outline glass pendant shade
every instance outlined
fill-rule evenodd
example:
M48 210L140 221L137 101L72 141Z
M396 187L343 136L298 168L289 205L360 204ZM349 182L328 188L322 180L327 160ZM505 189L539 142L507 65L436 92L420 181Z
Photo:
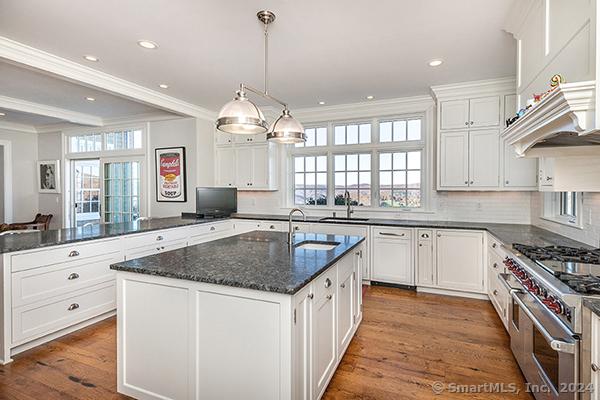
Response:
M237 91L237 95L234 99L223 106L219 113L216 123L216 128L222 132L245 135L264 133L268 131L268 125L263 114L259 108L245 96L243 92Z
M303 126L294 118L291 115L287 109L284 109L281 116L273 123L267 136L268 140L284 144L292 144L305 142L306 140Z

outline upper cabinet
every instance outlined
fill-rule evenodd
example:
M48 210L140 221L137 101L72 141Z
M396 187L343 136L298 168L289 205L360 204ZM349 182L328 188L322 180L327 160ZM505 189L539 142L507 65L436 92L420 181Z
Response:
M537 186L537 160L518 158L513 150L499 137L504 125L504 120L515 112L516 104L514 91L515 81L510 79L470 82L453 85L444 85L431 88L437 99L438 111L437 144L438 153L437 190L474 190L483 191L518 190L535 190Z
M240 191L277 191L277 146L267 142L265 134L253 135L236 135L226 134L216 131L215 136L215 185L221 187L236 187Z
M499 126L500 122L500 96L490 96L478 98L441 101L440 106L441 110L440 115L441 121L440 128L444 130Z

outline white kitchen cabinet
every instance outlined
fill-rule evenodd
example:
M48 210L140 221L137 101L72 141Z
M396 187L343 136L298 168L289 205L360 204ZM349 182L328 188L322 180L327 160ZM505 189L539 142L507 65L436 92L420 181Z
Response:
M276 190L276 174L274 148L271 143L262 145L242 146L235 148L235 179L238 190Z
M483 247L484 239L483 232L446 230L438 230L436 233L436 254L437 286L441 288L478 293L485 293L484 270L484 252Z
M554 173L554 159L545 157L541 157L539 160L539 191L553 191L554 184L555 180Z
M417 285L431 286L435 284L434 243L433 237L434 235L433 230L423 230L419 229L417 232L417 251L416 255L417 275Z
M215 142L217 146L227 146L232 144L233 142L233 135L228 133L226 133L216 130L215 133Z
M476 128L496 126L500 124L500 96L488 96L477 98L452 100L442 101L440 107L441 107L440 114L440 127L444 130L453 129Z
M488 97L474 98L469 100L469 124L470 128L475 128L497 126L500 124L500 96L490 96Z
M354 297L356 296L356 287L354 284L354 257L346 257L339 262L337 266L337 280L338 284L337 289L337 345L339 355L341 356L349 344L353 334L355 315L354 307L355 307Z
M215 182L216 186L225 187L232 187L236 186L235 161L235 149L228 147L224 147L222 148L217 148L215 153L216 161L216 180Z
M336 311L336 302L337 304L336 292L337 280L335 267L315 280L314 287L314 299L312 321L312 349L311 354L313 358L312 362L313 380L313 398L316 399L320 398L326 387L333 373L337 363Z
M537 189L538 163L537 158L532 158L518 157L514 149L515 148L504 141L504 179L503 186L506 188L519 188L533 190Z
M354 284L355 292L353 299L354 304L353 308L354 312L354 317L353 321L355 326L359 324L362 319L362 289L363 281L361 277L363 269L363 264L366 260L365 255L365 250L366 246L364 242L355 250L354 263L354 267L353 280Z
M600 386L600 317L591 311L591 350L590 348L591 355L590 359L591 365L584 366L584 368L590 368L591 372L591 384L594 389L591 395L591 400L600 400L600 390L596 389Z
M312 398L311 377L310 375L312 359L311 354L311 343L312 327L311 323L312 315L312 304L311 293L312 287L306 287L294 296L294 332L293 365L293 399L304 400L309 400Z
M463 129L469 125L469 99L463 99L459 100L442 101L440 106L441 108L440 112L441 122L441 129Z
M243 135L233 135L233 142L237 144L247 144L266 143L267 141L266 133L261 133L263 134Z
M499 183L499 156L500 152L499 143L499 132L496 128L491 130L482 130L470 131L469 136L469 186L475 188L498 187Z
M414 275L414 266L412 252L413 247L412 240L412 231L408 229L399 229L393 228L373 227L371 234L373 245L373 269L371 279L375 281L382 282L414 286L415 282Z
M440 163L439 167L440 175L440 179L439 186L445 188L469 187L469 131L450 131L448 132L441 132L440 137Z

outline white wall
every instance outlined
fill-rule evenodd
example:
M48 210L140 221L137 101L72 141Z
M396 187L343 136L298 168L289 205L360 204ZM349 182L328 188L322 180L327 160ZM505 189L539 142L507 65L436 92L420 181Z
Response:
M193 118L186 118L154 122L149 123L149 149L150 161L148 171L150 179L149 191L150 201L149 216L156 217L176 216L184 212L195 212L195 188L200 185L209 186L214 183L214 163L213 134L214 128L212 122ZM187 201L183 203L156 202L156 196L155 149L162 147L186 146Z
M582 209L583 229L568 226L543 219L543 193L535 193L532 197L531 202L532 224L595 247L600 249L600 193L583 193L583 205Z
M0 223L4 221L5 220L4 211L5 202L4 201L5 192L4 187L4 147L0 145L0 188L2 191L0 194Z
M39 212L43 214L53 214L50 226L50 229L59 229L62 227L63 213L63 194L59 194L39 193ZM60 160L62 156L61 146L62 140L62 136L59 131L54 133L44 133L38 135L38 160ZM61 165L61 186L63 186L65 177L64 170L64 165Z
M38 143L36 134L26 133L0 129L0 140L11 142L12 152L12 179L13 183L12 193L13 215L13 222L27 222L32 220L38 211L38 192L36 184L37 178L36 164L38 151Z

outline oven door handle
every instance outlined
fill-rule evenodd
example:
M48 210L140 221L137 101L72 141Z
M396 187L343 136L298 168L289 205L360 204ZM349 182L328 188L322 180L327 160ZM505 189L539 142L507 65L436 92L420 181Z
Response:
M571 354L574 354L578 351L576 342L568 342L554 338L544 327L539 321L527 307L517 294L520 292L512 292L511 295L514 301L518 304L520 308L530 319L535 326L542 334L549 344L552 349L559 352Z

